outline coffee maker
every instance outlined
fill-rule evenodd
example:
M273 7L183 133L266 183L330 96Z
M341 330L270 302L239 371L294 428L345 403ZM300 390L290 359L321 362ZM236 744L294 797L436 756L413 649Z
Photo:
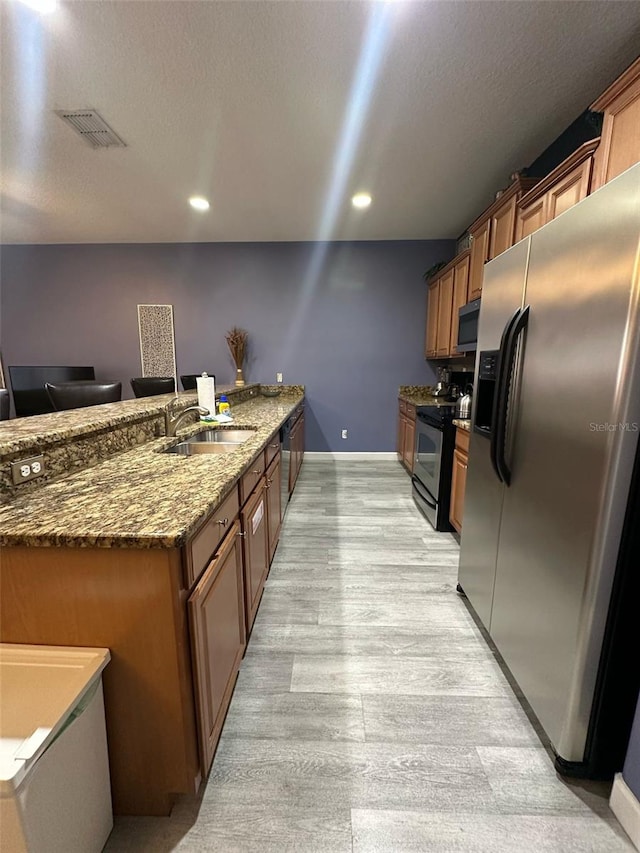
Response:
M438 367L438 381L432 392L433 397L445 398L449 397L450 392L451 372L447 367Z

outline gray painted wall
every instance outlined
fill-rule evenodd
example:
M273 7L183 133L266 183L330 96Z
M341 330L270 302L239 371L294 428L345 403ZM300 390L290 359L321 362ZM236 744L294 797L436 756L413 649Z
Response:
M636 798L640 801L640 698L636 710L628 748L623 771L623 777L626 783L633 792Z
M432 383L434 373L423 357L427 290L421 276L433 263L453 257L454 241L320 243L4 246L0 260L2 352L5 364L94 364L97 378L122 380L128 397L130 377L140 375L136 304L141 303L172 303L174 308L178 373L213 372L221 384L233 381L234 370L223 335L234 324L248 329L251 352L245 372L247 380L273 384L279 370L285 382L306 384L308 397L307 442L308 450L389 451L395 448L397 385ZM341 440L340 429L349 429L349 439Z

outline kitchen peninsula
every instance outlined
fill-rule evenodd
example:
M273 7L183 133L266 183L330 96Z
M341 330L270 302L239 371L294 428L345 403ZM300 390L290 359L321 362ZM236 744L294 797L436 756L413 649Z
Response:
M254 435L232 452L187 457L162 451L203 427L192 423L174 439L161 435L165 409L174 399L173 394L6 422L0 430L1 470L9 471L9 461L42 452L53 480L41 486L36 481L15 487L3 479L0 484L5 504L0 510L1 580L1 638L3 642L109 647L113 658L104 682L114 812L122 814L169 814L176 793L194 793L209 769L280 529L280 426L293 420L302 436L304 388L286 385L276 399L262 397L259 386L247 386L231 401L235 429L254 430ZM195 403L195 394L180 394L177 409ZM299 463L292 468L289 487L293 487Z

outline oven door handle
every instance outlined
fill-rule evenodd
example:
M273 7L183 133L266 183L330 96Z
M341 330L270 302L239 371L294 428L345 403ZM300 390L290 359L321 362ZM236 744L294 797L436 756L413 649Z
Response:
M423 492L423 488L421 481L414 475L412 475L412 485L423 501L428 504L431 508L436 509L438 504L429 496L428 498Z

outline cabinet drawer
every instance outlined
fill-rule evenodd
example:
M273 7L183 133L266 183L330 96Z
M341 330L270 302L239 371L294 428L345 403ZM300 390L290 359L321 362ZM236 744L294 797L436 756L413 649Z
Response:
M203 526L187 545L185 549L185 578L188 590L192 587L211 558L214 552L232 525L239 512L240 506L238 496L238 488L236 484L229 495L207 520Z
M399 412L403 414L406 414L407 408L407 403L403 400L399 400Z
M468 455L469 451L470 435L469 431L463 429L459 427L456 430L455 443L455 447L463 453Z
M267 445L264 452L265 462L265 468L268 468L272 461L279 452L280 450L280 443L279 432L276 432L274 436L272 436Z
M261 453L251 464L247 471L242 477L240 481L240 505L243 506L250 496L252 492L261 479L265 471L265 454Z

